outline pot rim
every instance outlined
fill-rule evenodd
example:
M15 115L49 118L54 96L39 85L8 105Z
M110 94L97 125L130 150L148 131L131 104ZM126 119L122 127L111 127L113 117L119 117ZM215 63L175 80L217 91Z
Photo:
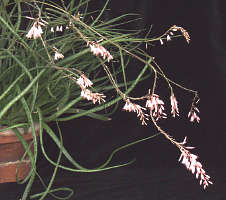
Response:
M0 144L10 143L19 142L20 142L19 138L16 135L12 130L6 130L8 131L0 132ZM31 140L33 138L32 133L32 131L30 127L25 135L24 130L23 128L18 128L18 131L22 134L24 139L27 140ZM35 123L35 130L37 136L39 133L39 124L37 123Z

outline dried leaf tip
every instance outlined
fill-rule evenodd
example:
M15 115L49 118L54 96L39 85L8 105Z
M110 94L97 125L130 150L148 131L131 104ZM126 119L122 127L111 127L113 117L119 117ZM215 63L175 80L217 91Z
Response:
M190 36L188 32L182 27L180 27L175 25L171 27L170 30L175 31L180 31L186 40L189 45L190 41Z

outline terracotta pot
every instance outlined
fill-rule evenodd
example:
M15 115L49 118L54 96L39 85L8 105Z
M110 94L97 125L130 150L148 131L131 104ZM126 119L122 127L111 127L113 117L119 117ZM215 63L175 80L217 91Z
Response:
M13 131L9 130L4 132L0 132L0 183L11 182L16 182L16 168L17 170L17 174L18 180L21 180L25 178L28 174L31 168L31 163L28 157L26 157L21 163L20 161L25 152L25 150L19 139L17 137ZM32 143L33 137L32 138L32 133L30 128L28 129L28 133L24 134L23 128L19 128L20 133L21 133L28 144ZM39 128L38 124L35 125L36 135L40 134L39 133ZM33 145L31 145L31 150L33 153Z

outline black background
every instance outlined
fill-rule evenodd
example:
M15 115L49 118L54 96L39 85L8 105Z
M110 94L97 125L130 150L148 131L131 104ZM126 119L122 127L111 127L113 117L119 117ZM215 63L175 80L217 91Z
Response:
M205 191L199 185L199 181L177 161L180 154L177 148L168 141L161 135L145 142L138 144L119 153L113 159L113 164L127 162L136 157L136 162L129 166L98 173L88 174L82 174L59 171L53 187L61 187L66 186L74 189L75 195L70 199L85 200L119 199L124 200L142 200L151 199L155 200L194 199L200 200L205 199L226 199L226 164L225 160L226 130L225 126L226 62L226 51L225 22L226 18L224 1L194 1L142 0L138 1L132 0L111 0L109 6L110 10L106 17L113 17L127 13L139 13L144 20L131 24L131 28L148 28L152 25L152 34L157 35L162 33L174 24L184 27L191 34L191 42L188 46L184 39L176 39L161 46L157 44L148 48L150 55L154 56L166 74L173 80L191 89L198 90L201 100L199 106L201 111L200 116L201 120L199 124L190 123L187 116L193 96L185 91L175 88L175 94L177 98L181 115L179 119L169 119L161 125L168 133L181 142L186 135L188 139L188 144L197 147L193 152L199 156L204 168L211 177L214 184ZM157 132L151 123L144 128L137 119L135 114L118 111L109 122L104 122L83 118L69 122L61 123L65 146L72 155L75 160L88 167L95 167L103 163L114 149L130 142L150 136ZM19 199L25 186L10 183L0 185L2 199ZM38 167L41 176L47 181L51 177L52 167L40 156ZM160 79L158 93L165 100L169 115L170 106L165 86ZM57 159L56 148L51 141L46 137L47 151L51 158ZM146 93L147 89L151 87L153 81L149 79L136 88L138 94ZM33 193L42 192L43 188L40 183L36 182L33 187ZM104 1L92 1L91 7L101 8ZM135 66L131 66L131 73L136 73ZM53 198L47 195L46 200ZM55 123L51 126L56 129ZM64 164L69 165L65 159Z

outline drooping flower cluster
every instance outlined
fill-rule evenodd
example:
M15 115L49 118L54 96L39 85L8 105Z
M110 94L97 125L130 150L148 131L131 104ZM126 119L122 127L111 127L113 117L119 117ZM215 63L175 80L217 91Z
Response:
M130 112L134 112L137 113L137 117L139 117L142 122L142 125L146 125L148 124L144 121L147 120L148 120L148 115L143 112L143 110L146 110L146 108L144 108L137 104L131 103L129 99L127 99L125 105L124 104L123 110Z
M150 111L150 115L154 115L153 116L156 120L157 121L159 119L163 118L167 118L166 112L165 114L164 111L164 102L161 100L160 100L158 95L157 94L147 95L148 101L147 99L146 104L145 108L146 106Z
M61 52L60 54L59 50L54 46L52 47L55 53L54 57L54 61L55 59L56 61L60 59L63 59L64 57L64 56Z
M157 121L160 119L162 119L167 118L167 114L164 112L165 108L164 107L164 103L159 97L159 95L155 94L150 94L150 89L148 93L146 96L143 97L147 99L145 107L149 109L148 110L150 110L150 114L149 115L145 114L142 114L146 116L145 118L146 120L148 116L152 115L155 120ZM178 103L173 93L172 93L170 97L171 107L171 113L174 118L177 116L179 116L179 112ZM198 123L200 120L201 119L197 116L196 112L199 112L198 108L195 105L194 107L194 102L188 115L189 118L192 123L196 119ZM126 101L126 104L123 109L128 111L132 111L136 112L134 105L138 105L139 106L138 104L134 104L129 101L129 97ZM141 107L143 109L140 111L144 112L147 110ZM142 125L146 125L146 123L142 123Z
M26 35L27 38L31 39L31 38L35 39L40 38L42 33L43 33L41 26L41 23L37 21L36 23L35 21L33 25L27 34Z
M94 93L88 89L82 89L81 94L81 95L83 98L93 102L94 105L97 101L99 104L106 101L105 100L104 98L106 97L104 94L100 93Z
M87 45L88 46L90 47L91 51L93 54L93 55L97 56L99 55L104 59L108 58L107 59L109 63L113 58L113 57L110 53L109 51L108 51L102 46L97 43L93 42L88 42Z
M193 122L196 120L199 124L200 121L200 117L196 114L200 112L198 108L196 106L192 105L191 109L188 114L188 118L190 118L190 121Z
M202 167L202 164L198 161L197 160L198 156L190 153L189 149L194 149L194 147L185 147L187 137L185 137L184 141L181 143L178 144L181 145L180 152L181 150L181 154L180 157L178 161L185 165L188 170L192 172L192 174L195 174L196 172L196 177L197 179L200 178L200 185L204 185L203 186L205 190L206 188L209 184L213 184L212 180L211 182L210 180L210 176L207 175L205 171Z
M179 116L179 111L176 98L173 93L170 98L171 104L171 113L174 118L176 115Z
M77 82L78 85L85 88L90 87L94 84L83 74L81 74L79 78L78 78L76 82Z
M79 78L76 81L76 83L80 86L81 90L81 95L83 98L93 102L94 105L97 101L99 104L106 101L105 100L104 98L107 97L103 94L101 93L94 93L88 89L87 88L92 86L94 84L83 74L81 74Z

